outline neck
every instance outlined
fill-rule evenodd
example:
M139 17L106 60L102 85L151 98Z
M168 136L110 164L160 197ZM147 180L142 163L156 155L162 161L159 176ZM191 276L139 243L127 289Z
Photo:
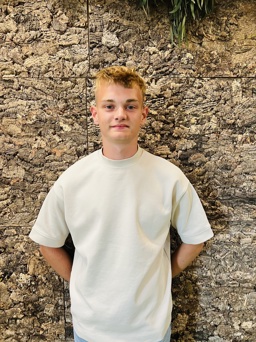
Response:
M119 160L126 159L130 158L135 155L138 149L138 145L136 141L136 144L130 145L129 146L123 145L114 145L108 146L108 144L104 144L103 142L103 155L109 159L115 160Z

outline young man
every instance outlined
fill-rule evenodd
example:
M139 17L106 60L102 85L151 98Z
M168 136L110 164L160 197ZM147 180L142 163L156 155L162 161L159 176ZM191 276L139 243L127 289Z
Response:
M125 67L110 67L100 71L96 76L96 105L90 108L95 125L99 125L102 137L102 148L77 162L62 174L56 182L46 198L30 236L35 242L39 243L42 255L61 277L70 282L71 306L76 341L101 342L149 342L170 341L170 328L172 303L171 294L171 279L187 267L201 251L204 241L211 238L213 234L200 201L194 189L180 169L169 162L147 152L138 146L138 136L141 125L145 123L149 109L144 105L145 84L142 78L134 71ZM170 259L170 224L176 228L183 242ZM70 232L75 246L75 254L73 264L67 252L62 248Z

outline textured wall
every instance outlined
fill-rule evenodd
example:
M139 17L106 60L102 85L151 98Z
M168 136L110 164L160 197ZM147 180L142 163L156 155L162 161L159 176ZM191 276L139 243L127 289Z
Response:
M92 98L91 75L101 67L113 64L135 66L146 79L148 86L147 103L151 109L147 125L140 134L140 146L173 162L181 168L195 186L202 200L216 236L208 242L203 253L190 268L174 281L173 341L256 341L256 324L255 317L256 296L255 261L256 248L255 213L255 178L256 160L255 143L256 99L256 4L254 0L230 1L218 1L215 13L191 27L188 45L172 48L169 43L169 23L164 7L160 7L147 18L135 1L92 0L84 1L5 0L0 2L0 89L1 145L0 168L1 174L0 207L1 229L0 336L3 341L68 341L71 333L68 292L67 287L42 260L36 247L27 237L47 192L60 173L79 158L99 147L101 139L87 112ZM174 245L177 239L173 230Z

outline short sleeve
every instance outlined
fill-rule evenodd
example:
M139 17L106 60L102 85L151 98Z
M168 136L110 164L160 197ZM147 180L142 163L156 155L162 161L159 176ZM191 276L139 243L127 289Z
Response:
M172 224L174 228L176 228L182 242L189 244L198 244L206 241L212 237L213 233L205 212L201 202L193 186L189 182L187 188L181 197L175 204L172 217Z
M50 247L59 247L63 246L67 237L69 232L65 219L65 215L64 204L63 199L60 190L58 194L57 194L55 185L48 194L42 206L36 221L29 235L30 238L38 244Z

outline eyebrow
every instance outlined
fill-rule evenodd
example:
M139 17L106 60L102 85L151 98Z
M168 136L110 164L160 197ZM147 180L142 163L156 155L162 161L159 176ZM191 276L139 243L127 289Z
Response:
M138 102L140 101L136 99L127 99L125 102L125 103ZM116 101L112 99L104 99L100 102L108 102L113 103Z

